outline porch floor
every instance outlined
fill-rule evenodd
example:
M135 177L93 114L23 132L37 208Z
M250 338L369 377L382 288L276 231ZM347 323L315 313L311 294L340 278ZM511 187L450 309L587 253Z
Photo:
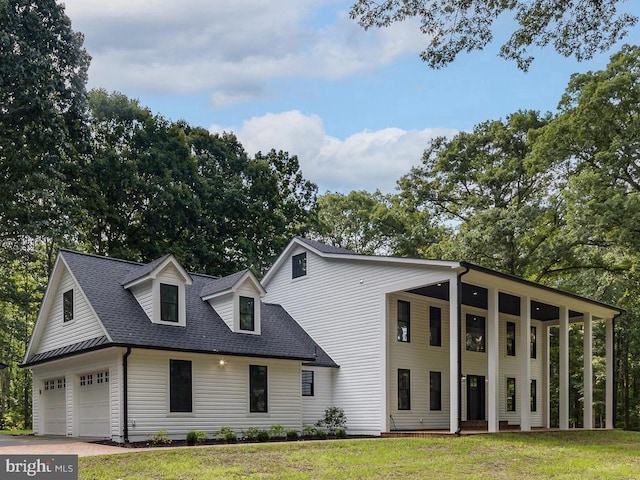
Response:
M448 430L428 430L398 430L387 432L382 432L380 436L383 438L401 438L418 437L441 436L455 436L456 434L452 433ZM476 428L468 429L463 429L457 434L462 436L484 434L489 434L488 429L480 429ZM499 432L494 433L521 432L519 425L510 425L506 428L500 428ZM535 432L543 432L560 431L556 428L551 428L535 427L530 431Z

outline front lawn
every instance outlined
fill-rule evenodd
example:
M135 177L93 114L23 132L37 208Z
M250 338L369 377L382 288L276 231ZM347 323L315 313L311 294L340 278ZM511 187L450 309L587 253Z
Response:
M117 455L80 458L80 479L215 479L252 478L292 479L427 478L489 478L518 479L547 478L570 479L640 479L640 433L617 431L547 432L395 439L372 439L214 446L197 448L166 449Z

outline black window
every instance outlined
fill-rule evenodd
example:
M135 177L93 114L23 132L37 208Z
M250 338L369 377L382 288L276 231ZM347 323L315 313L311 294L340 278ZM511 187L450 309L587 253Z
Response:
M160 287L161 313L161 321L178 322L178 287L174 285L162 284L161 282Z
M430 371L430 410L434 410L441 411L441 372Z
M429 314L430 316L430 346L441 346L441 308L432 306L430 306Z
M466 351L485 352L485 318L475 315L467 314L466 319Z
M302 396L314 396L314 371L302 370Z
M398 300L397 309L397 340L403 342L410 342L410 303L402 300Z
M506 401L507 411L516 411L516 378L507 378L507 396Z
M507 356L516 356L516 326L514 322L506 322L506 339L507 345L506 343Z
M250 412L268 412L267 385L267 366L250 365L250 377L249 381L250 395Z
M253 298L241 296L239 308L240 312L240 330L255 331L255 310L254 305L255 303Z
M410 370L406 369L398 369L398 410L411 410L410 401Z
M63 293L63 321L65 322L73 320L74 312L74 303L73 290L69 290Z
M537 330L535 326L531 326L530 337L530 358L535 359L537 356Z
M532 379L531 382L530 398L531 406L531 412L536 412L537 410L537 383L535 379Z
M301 277L306 275L307 271L306 252L300 254L292 256L292 278L296 278Z
M192 412L192 362L184 360L170 360L170 412Z

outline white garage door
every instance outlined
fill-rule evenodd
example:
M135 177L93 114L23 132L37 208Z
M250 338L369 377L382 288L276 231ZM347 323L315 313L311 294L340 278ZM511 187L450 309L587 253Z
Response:
M44 435L66 435L66 383L64 378L44 380L44 386L42 398L43 428Z
M78 395L78 406L79 436L102 437L110 437L110 431L109 426L110 422L109 393L109 373L107 370L80 375Z

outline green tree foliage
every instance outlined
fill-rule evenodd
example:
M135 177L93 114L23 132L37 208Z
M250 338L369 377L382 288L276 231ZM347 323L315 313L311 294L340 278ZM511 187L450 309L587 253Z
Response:
M625 35L628 28L636 24L638 18L626 13L619 13L618 8L625 0L568 1L564 0L472 0L468 1L448 0L383 0L356 0L349 14L364 28L383 27L415 17L419 20L421 32L428 38L428 45L421 54L422 59L432 68L441 68L454 61L459 53L484 49L493 39L494 22L510 14L517 24L516 29L501 47L499 55L504 58L515 61L520 69L526 71L534 58L530 51L534 48L551 46L560 54L566 57L572 56L579 60L589 59L597 52L606 50Z

